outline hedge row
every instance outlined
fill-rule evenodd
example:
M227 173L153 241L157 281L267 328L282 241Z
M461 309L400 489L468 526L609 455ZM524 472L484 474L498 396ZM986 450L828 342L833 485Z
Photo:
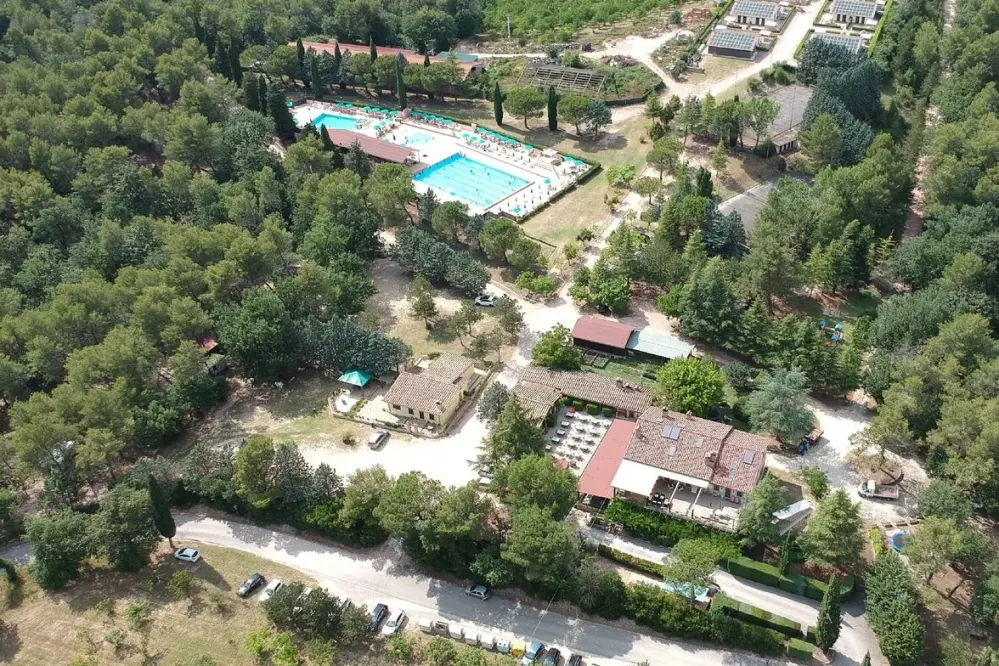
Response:
M660 578L663 572L663 566L644 559L635 557L629 554L617 550L602 544L598 546L598 554L628 567Z
M790 639L787 644L787 655L793 659L807 662L811 661L813 654L814 646L809 643L799 639Z
M821 601L827 588L827 583L795 574L782 575L777 567L742 556L727 559L724 564L726 569L735 576L744 578L788 592L816 600ZM841 596L845 599L852 598L855 591L855 577L851 575L843 578L841 585Z
M627 534L663 546L670 547L684 539L708 539L716 543L725 558L738 556L738 543L734 536L692 522L674 519L660 513L649 510L635 503L613 499L605 514L608 521L621 525Z
M723 646L746 650L759 654L776 656L785 653L785 637L777 631L743 622L718 611L702 611L695 608L683 596L667 591L660 586L637 584L628 587L628 615L638 624L675 638L698 640Z
M723 594L717 594L712 601L712 608L716 607L727 615L734 617L745 622L766 628L775 630L791 638L800 639L803 635L802 625L795 621L769 612L746 603L739 602Z

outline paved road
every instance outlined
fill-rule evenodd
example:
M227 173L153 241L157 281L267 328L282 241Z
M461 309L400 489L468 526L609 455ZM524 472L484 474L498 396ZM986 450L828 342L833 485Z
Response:
M296 568L315 577L318 583L336 594L370 606L378 602L387 603L392 608L402 608L415 619L442 618L484 632L503 636L537 640L600 659L600 664L649 662L654 666L716 666L722 664L760 666L782 664L786 662L664 640L611 626L545 611L500 598L482 602L466 596L460 587L427 577L408 566L400 554L382 548L376 553L356 552L332 548L263 528L189 514L177 514L177 541L191 541L233 548Z

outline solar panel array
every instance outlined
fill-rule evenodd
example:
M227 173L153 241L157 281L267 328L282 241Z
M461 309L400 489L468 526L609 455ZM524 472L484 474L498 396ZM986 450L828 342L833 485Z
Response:
M769 20L775 19L779 7L776 3L766 2L760 2L749 0L737 0L728 14L732 16L745 16L749 18L763 18Z
M812 34L812 39L819 39L842 47L853 53L859 51L861 44L861 40L860 36L842 34L826 33L821 33L817 32Z
M682 432L683 428L674 426L665 426L662 432L662 436L668 439L677 440Z
M589 70L569 68L549 65L538 65L529 63L525 68L520 79L520 84L535 86L554 86L556 90L583 93L599 93L606 75Z
M758 36L754 33L749 31L721 30L715 30L712 34L708 42L708 47L729 49L741 51L753 51L756 47Z
M861 0L834 0L831 12L835 15L860 16L868 18L874 18L876 10L876 4L872 2L865 2Z

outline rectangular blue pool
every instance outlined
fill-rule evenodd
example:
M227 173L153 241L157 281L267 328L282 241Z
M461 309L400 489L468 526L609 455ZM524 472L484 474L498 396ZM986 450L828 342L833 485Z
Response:
M439 162L416 173L413 178L434 188L451 198L459 199L483 209L488 208L531 182L459 154L455 154Z
M323 113L312 120L312 124L318 128L348 130L352 131L355 130L359 119L357 117L340 115L329 113Z

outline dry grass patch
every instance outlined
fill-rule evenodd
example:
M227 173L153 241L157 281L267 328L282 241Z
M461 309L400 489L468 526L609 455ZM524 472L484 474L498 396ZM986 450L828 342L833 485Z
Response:
M29 581L24 584L23 598L3 610L3 619L16 627L16 638L4 644L12 664L63 666L77 656L92 656L94 664L164 664L185 666L203 655L213 658L219 665L251 665L257 662L241 647L246 632L266 625L255 596L242 601L234 593L246 576L258 570L269 578L309 581L309 577L296 570L230 549L198 545L204 559L196 565L175 563L165 542L151 568L131 575L112 572L94 563L66 590L46 593ZM166 592L166 583L175 572L190 571L195 581L191 598L175 599ZM128 607L144 603L149 620L138 624L126 618ZM105 639L115 639L116 634L123 639L117 649Z

